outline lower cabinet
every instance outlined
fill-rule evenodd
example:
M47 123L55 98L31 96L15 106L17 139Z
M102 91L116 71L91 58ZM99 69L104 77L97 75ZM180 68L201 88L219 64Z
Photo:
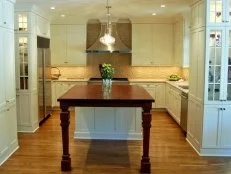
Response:
M178 89L168 84L166 84L166 98L165 96L166 104L166 108L171 116L175 119L178 124L180 124L181 107L181 91Z
M165 105L165 82L145 82L147 83L139 82L133 82L129 84L134 85L139 85L145 88L154 99L156 101L152 104L152 108L163 108L167 107Z
M106 108L100 107L75 107L75 118L76 123L75 130L75 138L84 139L113 139L136 140L142 140L141 117L141 108L122 108L116 107L114 108L110 107Z
M0 135L1 139L0 144L0 166L18 147L17 128L16 106L15 103L10 103L12 104L8 104L5 108L0 109Z
M59 102L56 100L71 88L76 85L88 84L87 83L86 81L53 81L52 84L52 107L59 107Z
M38 95L36 91L34 92L24 93L20 92L16 97L17 101L17 120L18 132L34 132L38 129L39 125L38 114Z
M205 106L205 113L203 123L204 121L202 147L205 148L231 148L231 135L230 137L231 129L231 125L230 127L231 119L231 115L230 117L231 110L231 106L229 105L213 105L209 106Z

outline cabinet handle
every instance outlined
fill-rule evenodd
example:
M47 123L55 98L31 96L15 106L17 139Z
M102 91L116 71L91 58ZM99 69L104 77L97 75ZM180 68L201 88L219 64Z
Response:
M223 110L223 108L219 108L219 110Z
M66 60L64 63L68 63Z
M226 110L226 108L223 108L223 110Z
M8 103L11 101L7 100L5 101Z
M9 111L11 109L6 109L6 111Z

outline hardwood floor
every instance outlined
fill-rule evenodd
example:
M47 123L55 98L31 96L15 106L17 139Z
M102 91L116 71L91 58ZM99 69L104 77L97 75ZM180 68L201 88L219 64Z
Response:
M61 130L59 117L59 113L55 112L40 128L35 134L19 133L19 141L20 147L0 168L0 174L49 174L54 173L83 174L138 174L139 172L142 147L142 143L139 141L99 141L77 140L73 139L74 125L74 117L72 112L70 130L70 150L72 161L72 172L61 172L60 167L60 163L62 152ZM151 168L152 174L231 174L231 158L227 157L200 157L186 141L183 134L178 126L167 113L159 112L154 112L153 116L151 132L150 157L152 165Z

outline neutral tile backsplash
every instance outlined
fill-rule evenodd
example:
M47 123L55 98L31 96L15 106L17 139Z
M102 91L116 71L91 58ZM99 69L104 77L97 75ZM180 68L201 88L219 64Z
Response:
M168 78L170 74L175 73L179 75L184 79L186 80L188 79L188 75L189 73L187 68L181 69L183 68L171 66L163 66L141 67L137 67L131 66L131 59L129 54L112 54L109 56L106 54L101 54L95 55L91 54L93 55L88 56L87 65L86 67L59 67L59 68L61 72L61 78L81 78L100 77L98 66L101 63L111 63L115 69L115 73L114 77L126 77L132 79L163 79ZM56 73L57 69L52 69L52 73Z

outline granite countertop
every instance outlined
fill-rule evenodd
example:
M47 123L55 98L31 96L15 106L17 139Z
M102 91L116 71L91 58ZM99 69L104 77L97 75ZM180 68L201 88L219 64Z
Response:
M179 86L189 86L189 85L188 81L166 81L166 83L167 83L182 91L186 93L190 92L189 91L189 89L185 89Z

